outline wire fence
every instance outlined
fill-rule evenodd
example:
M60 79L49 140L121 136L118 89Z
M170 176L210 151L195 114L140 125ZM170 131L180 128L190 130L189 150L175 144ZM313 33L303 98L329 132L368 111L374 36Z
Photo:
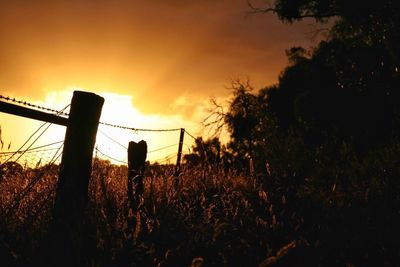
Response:
M26 131L30 134L18 149L11 149L11 142L5 149L0 127L0 219L0 241L9 226L31 229L36 225L48 223L49 218L43 218L44 214L51 216L51 210L56 200L56 191L64 145L64 140L53 141L50 137L50 131L58 126L46 122L41 124L33 131ZM127 165L128 143L125 139L145 140L150 137L157 142L148 142L148 160L155 165L176 165L178 154L181 128L146 129L110 123L99 121L95 147L92 158L98 162L99 158L115 165ZM59 110L0 95L0 101L4 101L34 109L46 111L61 117L68 117L68 105ZM92 178L103 171L100 164L93 164ZM191 153L189 141L183 144L182 157ZM193 135L186 131L184 133L195 141L196 139ZM125 168L114 168L121 170Z
M103 145L107 142L97 142L94 156L108 160L114 163L123 164L127 164L127 146L120 141L118 137L113 136L108 128L131 131L137 134L140 132L146 132L147 134L162 133L167 133L178 132L182 128L156 129L137 128L125 125L121 125L100 121L98 131L99 135L108 141L109 145ZM23 166L35 166L49 162L51 158L51 153L57 149L54 146L62 142L62 141L51 143L31 148L32 146L49 128L51 124L44 123L39 127L35 133L31 135L25 143L17 151L6 151L0 152L0 163L4 165L6 162L18 162ZM155 147L150 143L148 154L152 157L151 161L159 163L170 162L175 159L178 152L177 150L179 143ZM27 101L14 98L8 96L0 95L0 100L5 101L35 109L42 110L56 114L58 116L66 116L70 115L66 111L69 105L61 110L58 110L31 103ZM185 143L183 154L191 154L190 145ZM27 148L23 148L40 131L45 128ZM186 130L185 130L186 135L195 141L198 139L195 136ZM0 140L1 142L1 133Z

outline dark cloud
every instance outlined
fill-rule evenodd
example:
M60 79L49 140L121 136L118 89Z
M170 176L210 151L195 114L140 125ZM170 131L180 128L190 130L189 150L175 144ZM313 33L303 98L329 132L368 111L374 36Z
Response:
M294 45L310 46L311 42L307 39L306 34L309 30L308 22L294 25L282 24L271 14L246 16L248 8L245 0L197 1L185 1L181 0L169 1L107 1L103 0L57 1L0 1L0 89L14 94L39 98L51 90L61 90L68 86L79 86L89 90L108 91L133 95L134 103L141 111L149 113L168 112L170 103L182 95L197 98L228 94L223 85L229 84L229 80L238 77L249 76L257 87L276 82L279 73L286 63L284 50Z

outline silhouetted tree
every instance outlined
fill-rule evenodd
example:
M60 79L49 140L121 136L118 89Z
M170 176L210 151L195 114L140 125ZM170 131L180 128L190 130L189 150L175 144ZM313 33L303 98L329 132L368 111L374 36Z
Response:
M212 165L218 165L221 160L222 153L221 149L223 149L219 140L215 137L204 141L202 137L198 137L195 141L195 143L192 147L193 153L184 155L184 163L191 165L203 165L207 164Z
M398 7L394 2L387 0L381 5L366 3L358 1L307 0L300 1L276 0L267 8L252 8L257 12L274 12L284 21L292 22L310 17L320 22L326 22L328 18L335 18L328 39L323 41L315 48L309 51L300 47L294 47L287 51L289 64L280 75L278 84L253 93L249 83L233 82L233 96L226 113L218 113L230 132L231 140L228 147L236 158L258 158L261 166L267 156L272 154L273 140L280 140L290 135L294 138L300 138L308 151L314 151L334 136L335 143L346 142L355 147L358 156L366 155L370 149L380 146L399 133L400 95L400 65L397 48L399 33L399 25Z
M378 2L372 1L355 0L351 1L331 0L271 0L267 6L253 6L251 0L247 0L253 12L270 13L275 13L282 21L291 22L298 21L307 18L312 18L319 22L326 22L332 18L334 26L330 34L337 37L349 39L358 39L370 45L377 44L384 46L394 59L398 63L400 54L400 49L397 45L400 37L400 30L398 26L400 22L400 15L399 17L400 7L396 1L390 0L383 0Z
M327 39L322 41L314 48L309 50L299 47L293 47L287 51L289 65L280 73L278 84L256 91L252 90L248 82L234 84L232 99L228 104L229 109L221 116L232 138L227 148L235 158L244 162L250 157L254 159L255 166L264 177L264 185L270 194L268 198L278 200L284 196L293 201L285 202L286 209L301 214L304 222L301 238L317 241L322 246L313 250L319 264L328 265L334 262L338 265L351 262L355 265L368 265L372 259L392 267L398 262L399 248L392 248L393 239L389 233L398 232L400 196L400 165L398 159L400 154L400 56L398 42L400 38L400 6L395 1L385 0L379 2L318 0L275 0L266 8L252 8L257 12L274 12L282 20L290 23L305 18L313 18L320 22L329 22L333 26ZM323 253L332 250L340 251L338 258ZM378 233L371 235L371 228Z

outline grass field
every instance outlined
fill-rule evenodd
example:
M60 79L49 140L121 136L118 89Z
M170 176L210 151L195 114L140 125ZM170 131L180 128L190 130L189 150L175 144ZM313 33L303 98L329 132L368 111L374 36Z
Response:
M299 196L286 189L270 189L268 181L231 170L223 170L213 167L182 169L178 191L173 187L174 171L172 166L154 167L147 170L145 180L145 193L141 210L134 214L128 209L126 167L113 165L101 160L95 160L89 190L89 202L85 224L87 244L85 260L89 266L374 266L378 261L394 267L397 259L398 243L394 238L399 216L387 209L380 209L383 202L368 203L354 200L350 206L333 204L329 206L309 196ZM29 266L38 260L41 243L45 238L51 218L51 211L55 196L54 189L57 179L57 165L50 168L20 170L16 172L3 172L0 180L1 238L2 262L19 266ZM18 195L37 177L41 178L19 202Z

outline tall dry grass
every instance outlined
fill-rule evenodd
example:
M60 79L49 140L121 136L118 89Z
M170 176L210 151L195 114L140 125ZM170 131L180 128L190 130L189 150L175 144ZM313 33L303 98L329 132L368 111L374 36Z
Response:
M88 266L373 266L381 265L394 266L399 258L399 248L394 237L398 231L399 215L394 207L383 198L370 195L368 199L348 194L340 188L330 189L332 197L313 189L307 183L300 188L286 187L279 184L278 177L270 176L247 175L234 170L219 169L211 166L184 168L180 175L178 188L174 187L175 171L173 166L153 166L147 169L144 180L145 188L141 209L134 212L130 210L127 195L127 168L96 159L93 164L92 177L89 186L89 201L85 220L86 260ZM57 179L57 167L46 169L25 169L19 172L2 172L0 183L0 207L2 212L10 210L0 216L0 262L29 267L40 257L39 247L47 233L54 199L54 189ZM43 176L16 206L15 198L39 175Z

